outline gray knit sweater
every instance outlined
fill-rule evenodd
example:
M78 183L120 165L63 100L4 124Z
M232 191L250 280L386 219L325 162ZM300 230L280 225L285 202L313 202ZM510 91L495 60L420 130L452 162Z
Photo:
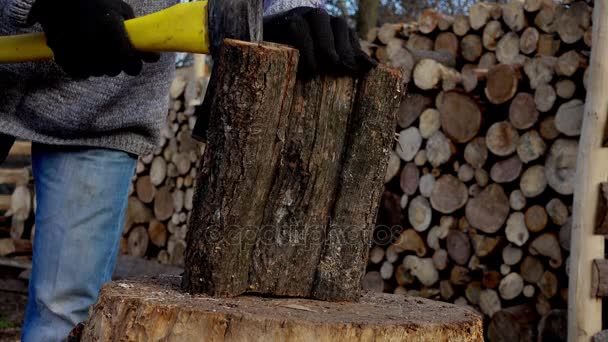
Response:
M169 100L168 93L174 73L174 54L165 52L157 63L145 64L140 76L133 77L123 74L116 77L102 77L79 81L70 80L54 62L21 63L8 65L0 63L0 132L24 139L48 144L101 147L121 150L139 155L149 153L156 148L160 139L160 129L165 123ZM0 0L0 35L9 35L40 31L38 26L27 29L23 27L31 6L34 0ZM265 14L274 14L300 6L321 6L324 0L264 0ZM137 16L148 14L175 4L179 0L126 0L133 8Z

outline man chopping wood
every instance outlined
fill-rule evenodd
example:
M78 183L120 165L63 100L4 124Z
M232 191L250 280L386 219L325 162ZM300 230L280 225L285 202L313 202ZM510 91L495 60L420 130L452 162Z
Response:
M161 127L165 124L169 89L174 73L174 53L159 54L138 51L132 47L124 27L125 20L157 11L174 4L175 0L14 0L0 0L0 35L11 35L43 30L55 61L0 65L0 162L6 157L15 137L32 141L32 162L36 194L36 228L28 305L22 332L22 341L63 341L72 328L86 318L89 307L96 301L101 285L110 280L114 268L125 217L129 189L138 156L150 153L159 145ZM329 16L322 8L322 0L264 0L264 40L293 45L300 51L300 77L306 78L321 73L353 75L369 70L376 64L362 52L355 34L343 19Z

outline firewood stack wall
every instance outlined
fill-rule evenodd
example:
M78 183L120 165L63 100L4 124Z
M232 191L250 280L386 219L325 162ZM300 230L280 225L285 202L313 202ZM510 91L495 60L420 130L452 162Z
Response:
M385 179L386 184L364 284L369 289L434 298L470 306L486 315L488 338L493 341L530 340L565 318L567 299L570 222L575 166L586 91L587 67L591 46L592 5L586 2L556 3L550 0L525 0L506 4L478 3L469 8L468 15L450 16L426 9L414 23L387 24L370 31L363 46L377 60L402 69L408 87L399 112L395 146ZM546 317L539 331L536 327L542 317Z

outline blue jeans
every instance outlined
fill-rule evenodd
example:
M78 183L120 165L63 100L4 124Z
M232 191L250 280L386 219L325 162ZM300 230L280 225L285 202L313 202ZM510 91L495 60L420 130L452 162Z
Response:
M29 290L29 299L22 334L22 342L63 341L75 325L86 319L90 306L96 302L101 285L110 280L115 264L125 217L129 188L136 164L136 157L124 152L105 149L58 147L34 144L32 150L32 161L36 192L35 236L32 271Z

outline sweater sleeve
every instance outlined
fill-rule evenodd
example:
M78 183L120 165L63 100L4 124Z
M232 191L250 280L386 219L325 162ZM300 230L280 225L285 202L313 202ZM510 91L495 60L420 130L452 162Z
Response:
M264 16L272 15L287 11L297 7L310 7L323 8L326 0L264 0Z
M33 4L35 0L6 0L6 13L11 23L12 24L18 27L25 27L29 13Z

